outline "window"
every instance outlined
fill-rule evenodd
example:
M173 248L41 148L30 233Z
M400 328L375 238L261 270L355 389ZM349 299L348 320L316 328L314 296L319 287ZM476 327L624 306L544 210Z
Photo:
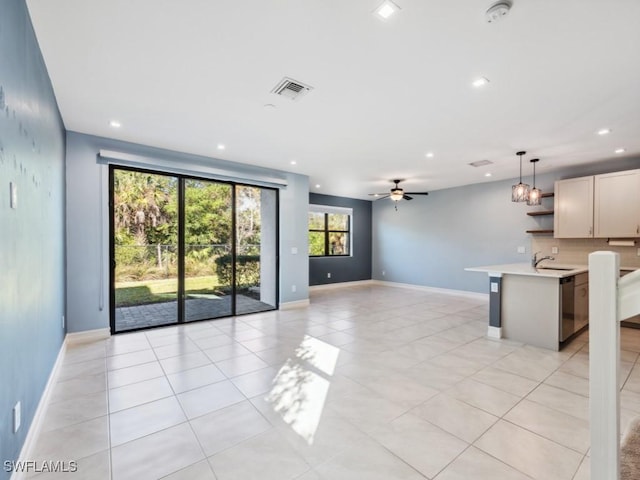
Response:
M347 256L351 255L351 209L332 207L328 207L312 205L309 212L309 256Z

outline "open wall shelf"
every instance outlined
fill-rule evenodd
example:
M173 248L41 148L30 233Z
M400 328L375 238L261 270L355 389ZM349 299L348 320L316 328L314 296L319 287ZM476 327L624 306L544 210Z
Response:
M543 216L550 216L554 215L554 210L535 210L527 212L528 216L536 217ZM529 234L540 235L552 235L555 231L552 229L533 229L525 231ZM542 193L541 198L549 198L554 197L554 192L545 192L547 193Z

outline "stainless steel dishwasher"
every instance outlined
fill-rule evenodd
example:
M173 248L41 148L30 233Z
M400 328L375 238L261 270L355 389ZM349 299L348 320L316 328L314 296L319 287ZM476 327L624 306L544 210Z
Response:
M560 311L559 332L560 342L564 341L575 332L575 279L574 275L569 277L560 278Z
M563 278L560 279L560 284L561 294L559 332L560 342L564 342L572 335L588 325L589 317L589 302L588 271L577 275Z

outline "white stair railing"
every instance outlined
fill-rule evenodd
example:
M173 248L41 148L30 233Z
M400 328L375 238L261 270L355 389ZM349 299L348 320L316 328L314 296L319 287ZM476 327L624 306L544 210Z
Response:
M589 310L590 324L589 328L590 386L591 478L599 480L618 480L620 476L620 425L619 421L620 407L620 321L634 315L640 314L640 270L621 278L619 276L620 264L619 255L614 252L599 251L589 254Z

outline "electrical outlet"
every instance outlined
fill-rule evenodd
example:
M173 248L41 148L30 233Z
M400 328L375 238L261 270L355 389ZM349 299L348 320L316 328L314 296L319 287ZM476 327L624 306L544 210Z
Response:
M291 291L295 293L297 290L297 289L296 285L292 285L291 287Z
M291 250L291 254L295 255L298 254L298 248L296 247L292 247Z
M517 253L522 254L526 253L526 247L524 246L518 246L517 249Z
M554 254L558 254L559 250L558 247L555 246L551 248L551 253Z
M638 248L637 251L637 256L639 256L640 258L640 248Z
M19 430L21 423L21 403L19 400L15 405L13 409L13 432L15 433Z
M62 329L65 329L65 317L66 316L62 315Z
M384 269L382 272L382 276L385 276L386 275L386 271Z
M327 273L327 278L331 278L331 273L329 273L331 272Z

